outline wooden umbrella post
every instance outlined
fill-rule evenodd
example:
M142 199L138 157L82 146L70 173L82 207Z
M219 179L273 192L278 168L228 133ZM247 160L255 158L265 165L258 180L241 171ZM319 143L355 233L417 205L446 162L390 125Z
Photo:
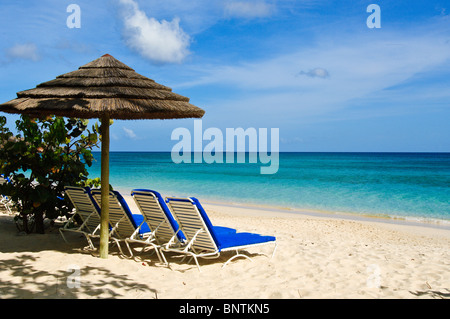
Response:
M101 133L102 137L101 144L101 214L100 237L100 248L99 252L100 258L106 259L108 258L109 228L109 160L109 136L110 118L108 114L104 114L101 120Z

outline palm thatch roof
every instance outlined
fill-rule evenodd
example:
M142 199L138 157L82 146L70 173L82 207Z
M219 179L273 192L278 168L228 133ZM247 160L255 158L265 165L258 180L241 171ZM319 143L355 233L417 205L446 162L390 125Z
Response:
M173 93L171 89L137 73L131 68L110 55L106 54L99 58L82 66L78 70L61 75L55 79L38 85L33 89L17 92L17 98L0 105L0 111L11 113L24 113L37 117L52 115L79 118L100 118L106 113L113 119L161 119L184 118L201 118L205 111L189 103L189 98Z

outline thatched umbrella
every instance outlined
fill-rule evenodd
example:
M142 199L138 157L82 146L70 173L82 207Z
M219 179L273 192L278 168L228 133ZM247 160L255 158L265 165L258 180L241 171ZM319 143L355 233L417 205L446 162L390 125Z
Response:
M27 114L33 117L40 117L52 115L76 118L99 118L101 122L102 145L101 150L101 172L102 206L100 248L100 258L107 258L108 252L108 236L109 206L108 202L109 180L109 125L110 119L163 119L186 118L201 118L205 112L201 109L189 103L189 98L173 93L171 89L135 72L134 70L110 55L106 54L74 71L59 76L53 80L40 84L35 88L17 93L17 98L0 105L0 112Z

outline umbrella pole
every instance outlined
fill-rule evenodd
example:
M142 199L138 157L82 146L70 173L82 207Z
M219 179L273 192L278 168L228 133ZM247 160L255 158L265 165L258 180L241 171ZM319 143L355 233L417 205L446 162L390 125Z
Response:
M109 194L109 133L110 119L108 113L102 117L101 122L101 133L102 137L101 146L101 214L100 237L100 248L99 252L100 258L106 259L108 258L109 230L109 202L108 200Z

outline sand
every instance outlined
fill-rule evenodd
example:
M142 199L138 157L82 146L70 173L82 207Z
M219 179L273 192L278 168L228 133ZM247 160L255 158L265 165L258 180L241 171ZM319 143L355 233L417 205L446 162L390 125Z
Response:
M116 248L112 248L108 259L97 258L97 252L88 250L85 238L76 234L68 234L69 243L63 242L56 226L47 227L46 234L20 235L15 227L12 216L5 213L0 213L0 297L6 299L33 298L63 298L192 299L257 299L276 298L287 299L310 298L328 299L343 298L347 299L374 298L398 299L411 298L450 298L450 230L421 224L414 225L388 222L375 219L363 220L316 214L295 214L276 210L209 203L204 205L214 225L228 226L244 231L276 236L278 244L274 258L270 258L272 247L258 247L247 250L253 261L239 258L222 268L230 253L219 259L201 261L201 273L193 263L182 262L176 255L168 255L172 270L159 263L155 255L145 253L134 259L123 258ZM131 198L127 197L130 206L137 212Z

